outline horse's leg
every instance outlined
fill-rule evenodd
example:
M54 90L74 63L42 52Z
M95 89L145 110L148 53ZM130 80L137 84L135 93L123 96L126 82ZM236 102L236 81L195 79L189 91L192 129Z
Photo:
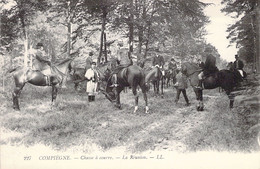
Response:
M121 107L120 99L120 95L121 91L125 88L123 87L117 87L115 91L116 99L116 101L115 106L120 109Z
M15 109L20 110L19 105L19 98L21 91L25 84L26 83L22 83L20 84L16 84L16 86L12 94L13 102L13 109Z
M203 91L196 88L193 88L194 91L196 95L196 100L198 101L197 108L198 111L202 111L204 109L203 100Z
M168 77L167 80L167 89L170 85L170 77Z
M149 113L148 100L147 95L146 91L147 92L146 86L140 86L143 94L143 97L145 101L145 107L146 105L145 110L146 111L144 112Z
M163 90L164 78L162 78L161 81L161 96L163 99L164 95ZM158 85L158 87L159 87L159 86Z
M156 83L156 94L158 97L159 93L159 89L160 85L159 87L160 83L160 80L157 80Z
M135 114L138 109L138 98L139 96L137 94L137 88L138 87L134 86L132 87L132 91L135 97L135 105L134 112Z
M200 109L198 110L203 111L204 109L203 96L203 90L199 90L199 97Z
M58 90L57 86L56 85L52 85L52 104L50 105L54 106L56 101Z
M154 96L156 96L156 90L157 92L156 88L156 84L157 85L156 81L153 82L154 92Z
M77 92L78 91L78 87L79 83L74 83L74 88Z

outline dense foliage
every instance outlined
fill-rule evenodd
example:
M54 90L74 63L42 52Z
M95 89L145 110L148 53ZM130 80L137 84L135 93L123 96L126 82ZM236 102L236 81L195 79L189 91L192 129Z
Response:
M235 18L239 18L239 20L228 28L229 36L226 38L230 39L231 44L232 43L236 43L236 44L239 49L238 53L239 53L244 60L251 63L255 62L256 55L257 31L257 25L256 21L257 7L259 5L259 1L257 0L223 0L222 3L226 5L225 6L222 10L222 11L227 13L228 14L233 14Z
M43 42L47 53L51 56L53 60L64 56L68 57L75 52L81 56L87 57L90 50L94 51L96 59L99 59L104 56L107 60L107 51L111 50L113 56L117 41L123 41L125 46L140 59L149 58L155 48L160 48L161 52L167 54L166 58L172 56L182 59L196 57L203 55L204 48L211 45L205 43L204 37L205 33L204 27L208 22L208 18L204 15L203 9L208 5L197 0L167 0L163 1L153 0L132 0L108 1L100 0L96 1L84 0L64 0L60 1L46 0L36 1L32 0L23 2L23 0L8 0L1 2L7 6L1 13L1 20L5 23L1 25L1 45L9 45L7 50L12 51L20 45L19 49L23 51L34 47L39 42ZM21 56L21 53L17 54L11 54L13 58ZM24 43L25 39L27 43Z

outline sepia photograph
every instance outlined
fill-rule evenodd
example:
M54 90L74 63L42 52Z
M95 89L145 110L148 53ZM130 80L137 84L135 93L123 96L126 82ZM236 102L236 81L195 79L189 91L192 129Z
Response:
M260 11L259 0L0 0L0 169L155 169L260 169L260 45L259 41L260 27Z

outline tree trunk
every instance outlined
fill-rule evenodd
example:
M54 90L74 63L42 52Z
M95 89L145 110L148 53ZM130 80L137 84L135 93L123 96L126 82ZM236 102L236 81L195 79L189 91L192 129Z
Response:
M23 17L19 18L21 19L23 34L24 44L24 67L26 68L28 65L28 39L26 29L25 22Z
M71 43L71 23L70 8L70 1L68 1L68 5L67 18L67 32L68 30L67 35L67 51L68 59L70 57Z
M257 4L258 6L256 8L256 28L257 26L256 35L256 72L259 73L260 73L260 44L259 40L260 36L259 38L260 32L260 8L259 4Z
M104 49L105 53L104 54L105 60L103 61L107 62L107 45L106 41L107 43L106 37L106 33L104 33Z
M146 59L149 45L150 34L151 30L151 23L148 23L147 37L145 45L145 48L144 59Z
M97 59L97 64L101 63L100 62L100 60L102 56L103 48L103 44L107 42L105 41L104 43L104 36L106 24L106 20L107 14L106 7L103 7L102 12L103 10L102 19L102 26L101 31L100 44L100 48L99 55Z
M134 23L133 25L134 21L134 17L133 13L134 11L133 0L131 0L130 3L130 11L131 9L130 14L129 21L130 19L129 24L129 43L128 41L129 45L129 56L130 58L132 51L133 53L133 44L134 28Z

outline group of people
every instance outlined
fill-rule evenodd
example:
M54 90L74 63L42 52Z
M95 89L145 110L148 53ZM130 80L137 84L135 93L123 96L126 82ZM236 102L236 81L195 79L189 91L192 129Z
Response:
M180 63L176 62L174 58L171 58L167 68L170 70L175 70L177 74L176 77L176 82L174 85L177 91L175 102L177 103L180 97L180 95L182 92L186 102L186 105L190 105L186 92L186 88L188 87L187 81L187 77L180 71L180 67L181 67ZM198 59L198 64L202 71L198 76L199 78L199 83L196 87L199 89L203 89L202 83L203 79L209 75L219 70L216 66L216 57L212 53L212 49L209 47L205 49L206 57L205 63ZM120 70L133 64L130 53L124 51L128 50L123 50L123 46L122 42L118 43L118 48L116 56L117 61L118 65L112 73L112 85L109 87L116 87L119 85L117 75ZM86 70L85 76L87 80L87 88L86 90L88 94L88 98L89 102L95 101L95 95L97 88L97 84L99 76L98 72L96 68L97 63L92 61L90 69ZM37 70L41 70L42 67L36 62L40 62L46 64L50 66L51 64L50 60L46 58L46 54L44 51L44 47L42 43L38 43L36 46L37 50L35 57L33 61L33 69ZM152 66L161 68L163 74L165 62L163 56L160 55L159 48L156 48L155 55L152 60ZM243 62L239 59L238 55L235 55L236 60L232 63L230 63L230 69L236 69L242 71L244 66ZM91 51L90 55L93 56L93 54Z

